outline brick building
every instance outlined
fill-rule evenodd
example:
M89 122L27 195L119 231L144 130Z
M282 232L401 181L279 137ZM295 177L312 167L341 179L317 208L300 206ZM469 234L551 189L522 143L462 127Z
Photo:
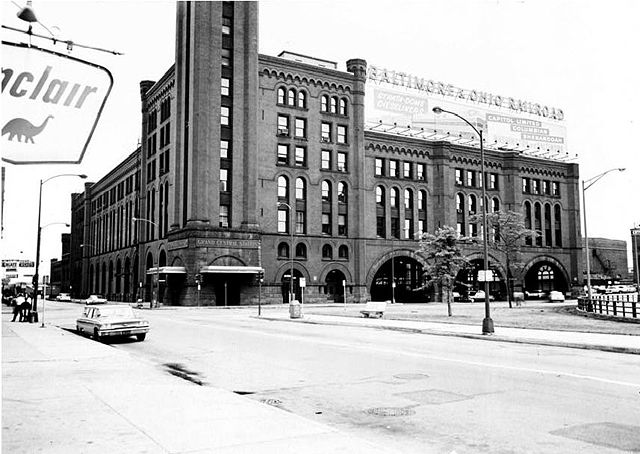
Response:
M393 273L398 301L425 301L421 271L425 261L418 252L414 234L450 224L466 235L479 236L479 229L468 217L480 210L482 180L487 182L488 208L517 210L525 213L527 225L543 234L523 248L523 278L516 283L519 288L569 291L582 278L577 165L495 147L486 150L486 176L482 178L477 144L463 145L447 138L431 138L368 125L365 119L367 61L356 58L347 61L345 72L335 63L285 51L277 57L258 54L258 8L255 2L179 2L177 8L176 62L158 81L141 81L142 145L97 183L85 185L85 193L72 195L72 234L70 252L74 297L99 292L114 300L146 299L174 305L214 304L227 305L287 302L291 290L306 302L359 301L390 298ZM481 261L481 249L470 244L465 251L472 264L459 279L476 288L475 272ZM503 281L491 283L495 292L504 292L504 273L499 254L491 252L491 265Z

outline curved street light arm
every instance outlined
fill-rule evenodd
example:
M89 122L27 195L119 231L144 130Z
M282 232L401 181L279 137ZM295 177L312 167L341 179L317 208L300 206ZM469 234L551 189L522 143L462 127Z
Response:
M83 174L59 174L50 177L44 180L41 180L41 185L52 179L65 176L73 176L85 179L87 178L87 175Z
M625 170L625 168L612 168L598 175L587 180L583 180L583 184L584 188L585 191L594 184L602 178L607 174L616 170L621 172Z
M142 218L132 217L132 222L134 223L140 221L149 223L157 227L159 225L155 222L147 219Z
M482 134L473 124L463 117L458 114L454 112L443 109L439 107L435 107L431 110L437 114L443 113L447 113L452 115L460 119L470 126L480 137L482 141Z

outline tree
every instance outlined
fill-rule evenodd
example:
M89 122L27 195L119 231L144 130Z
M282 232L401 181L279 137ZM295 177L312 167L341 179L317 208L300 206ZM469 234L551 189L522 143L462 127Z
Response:
M425 259L427 265L424 269L424 273L427 278L428 283L432 285L437 284L442 290L442 294L447 303L448 315L452 315L451 303L452 297L452 291L455 279L460 269L465 266L467 262L462 253L460 246L461 242L467 239L460 236L454 228L446 226L437 230L435 234L423 233L420 239L420 250Z
M487 224L490 234L488 238L488 242L491 248L503 253L505 260L504 266L507 274L506 279L506 287L509 306L512 309L513 291L510 278L522 271L523 265L519 260L521 247L527 237L535 237L539 235L539 232L526 228L524 222L524 216L520 213L512 211L498 211L487 213ZM470 220L472 222L481 222L482 218L481 215L473 215Z

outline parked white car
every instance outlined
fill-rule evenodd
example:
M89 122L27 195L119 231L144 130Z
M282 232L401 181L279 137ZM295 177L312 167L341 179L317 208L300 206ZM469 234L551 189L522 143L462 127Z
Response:
M130 305L102 305L97 307L89 306L85 307L82 316L76 320L76 329L79 334L84 335L92 335L96 341L108 337L122 336L120 337L135 336L138 341L143 341L149 329L149 322L135 315Z
M549 300L553 302L556 301L565 301L565 296L562 292L558 291L551 291L549 294Z
M91 294L85 301L85 304L89 305L96 304L103 304L107 303L107 299L100 295L95 294Z
M71 301L71 297L69 293L61 293L57 295L56 300L57 301L69 302Z
M474 293L471 293L469 296L470 301L475 302L484 302L485 300L485 293L483 290L479 290ZM490 294L489 295L489 299L490 301L494 301L494 296Z

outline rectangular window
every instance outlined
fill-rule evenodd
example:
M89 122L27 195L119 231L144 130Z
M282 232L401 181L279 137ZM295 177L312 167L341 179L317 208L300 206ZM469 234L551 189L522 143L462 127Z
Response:
M295 137L302 138L306 138L306 119L296 118L295 121Z
M477 237L478 235L478 225L475 223L470 223L469 226L469 235L472 237Z
M416 167L416 179L419 180L425 180L425 164L418 163Z
M425 229L424 223L425 225L425 221L421 219L419 220L418 221L418 232L421 237L424 232L425 232L424 227Z
M227 67L231 66L232 62L232 58L231 51L230 49L224 49L224 47L221 51L221 62L222 66Z
M230 85L230 79L228 78L224 78L224 76L221 80L221 95L225 96L229 96L230 90L229 91Z
M392 160L390 160L389 163L389 176L394 178L398 176L397 171L398 173L398 161Z
M307 166L306 155L306 148L304 147L300 147L296 146L295 149L295 162L296 166L301 167L305 167Z
M550 187L550 183L548 180L544 180L542 183L542 190L543 194L548 195L550 195L551 191Z
M394 238L400 239L400 219L392 216L391 221L391 233Z
M324 234L331 235L331 225L330 214L328 213L322 213L322 233Z
M322 122L321 125L321 141L323 142L327 142L327 143L331 142L331 125L330 123Z
M277 131L278 135L283 136L289 136L289 117L287 116L282 115L278 115L278 126Z
M531 191L531 185L530 181L532 181L528 178L524 177L522 179L522 189L523 193L530 193Z
M459 186L460 186L464 185L463 174L463 169L456 168L455 171L455 184Z
M289 223L288 220L288 210L286 209L279 209L278 212L278 232L281 233L288 233L288 227Z
M560 196L560 187L558 182L552 182L552 192L554 196Z
M278 146L277 160L277 164L284 165L288 165L289 161L288 150L289 149L288 145L280 144Z
M327 150L322 150L321 155L321 169L327 170L331 170L331 151Z
M403 162L403 178L410 179L412 178L412 174L411 169L412 163L408 162Z
M492 173L490 174L489 175L489 189L495 190L498 189L498 181L497 174Z
M476 185L476 179L475 172L473 171L467 171L467 186L470 187L475 187Z
M337 143L342 144L346 144L347 142L347 127L345 126L339 126L341 125L337 126Z
M338 152L337 157L337 170L340 172L347 172L347 154L343 152Z
M533 178L531 187L532 189L532 193L535 194L539 194L540 192L540 180L534 179Z
M227 140L221 140L220 143L220 157L223 158L228 158L229 156L228 152L229 146L229 141Z
M345 236L347 235L346 215L342 214L338 214L338 235Z
M231 18L226 17L222 17L222 34L225 35L230 35L231 33Z
M220 175L220 191L225 192L229 191L228 184L228 169L225 169L221 168L219 173Z
M219 220L219 227L224 228L228 228L229 226L229 206L227 205L220 205Z
M229 118L230 112L229 107L223 106L221 106L221 125L229 125Z
M306 219L305 212L303 211L296 211L296 229L295 233L298 234L305 234L306 232Z
M376 158L375 161L375 175L378 176L382 176L383 174L383 168L384 160L380 158Z

